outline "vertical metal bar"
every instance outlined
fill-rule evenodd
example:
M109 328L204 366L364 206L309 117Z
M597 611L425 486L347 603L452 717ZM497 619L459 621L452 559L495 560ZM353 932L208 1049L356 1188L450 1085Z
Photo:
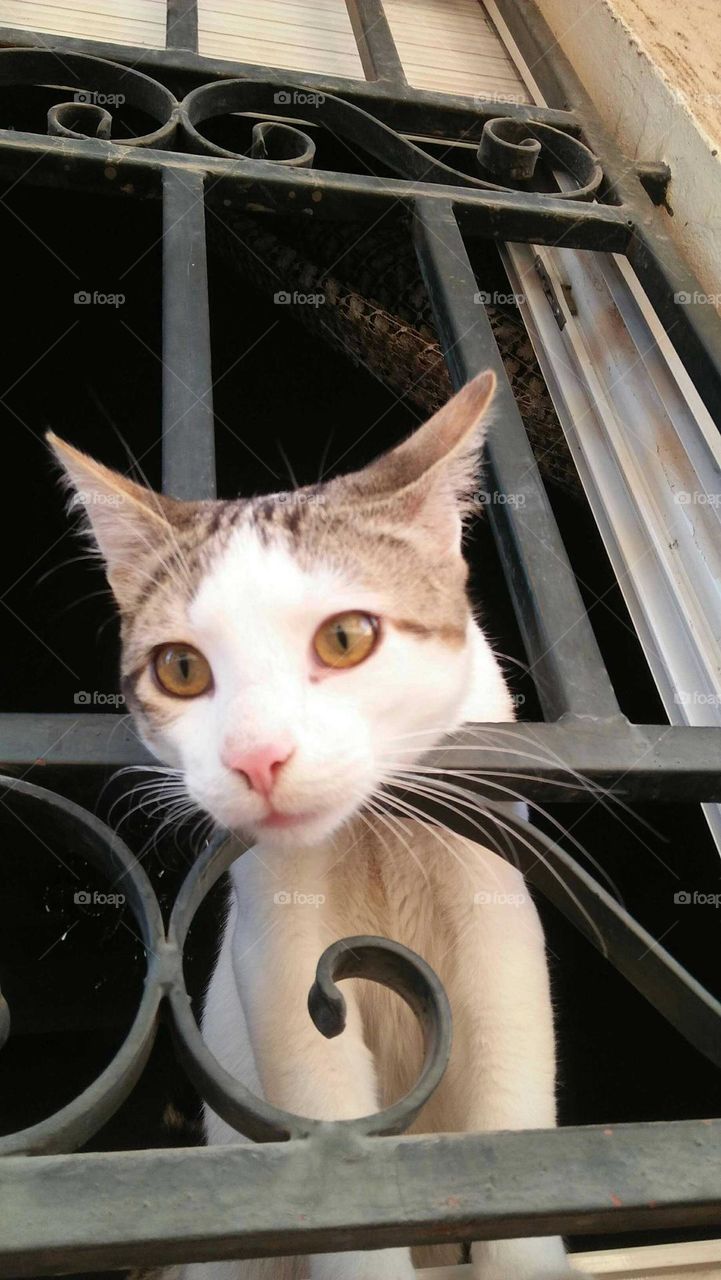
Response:
M185 499L214 497L216 491L214 425L212 403L212 376L205 227L203 174L180 173L167 168L163 173L163 407L162 484L163 492Z
M407 84L399 54L384 11L383 0L345 0L364 73L367 80L381 80L401 85Z
M436 319L438 331L454 385L458 388L482 368L493 368L497 375L496 424L488 441L487 456L493 487L513 501L488 504L489 514L545 717L552 719L574 715L604 719L621 714L570 565L484 307L473 301L477 285L451 203L418 199L415 210L416 249Z
M198 53L198 23L197 0L166 0L166 49L182 49Z

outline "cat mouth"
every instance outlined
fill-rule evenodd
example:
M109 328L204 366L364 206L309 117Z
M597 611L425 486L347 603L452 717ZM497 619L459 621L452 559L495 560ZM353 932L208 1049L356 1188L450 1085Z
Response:
M270 810L270 812L262 818L258 819L256 825L262 828L281 829L303 824L313 820L320 816L317 812L310 812L294 814L289 814L274 810Z

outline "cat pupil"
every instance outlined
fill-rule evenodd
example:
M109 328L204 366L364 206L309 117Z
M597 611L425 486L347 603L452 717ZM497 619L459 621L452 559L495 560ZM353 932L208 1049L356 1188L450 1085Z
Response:
M338 626L336 630L338 641L344 651L347 651L349 647L349 638L347 633L342 626Z
M187 655L181 655L179 663L181 674L184 681L188 680L190 672L190 663Z

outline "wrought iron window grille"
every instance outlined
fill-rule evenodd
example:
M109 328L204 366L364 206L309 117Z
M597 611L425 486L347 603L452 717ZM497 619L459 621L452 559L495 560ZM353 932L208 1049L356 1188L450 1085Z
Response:
M163 389L163 491L184 498L214 497L215 471L205 239L205 207L369 222L393 204L412 217L414 243L454 385L486 366L497 372L503 429L491 435L488 456L492 485L501 494L523 490L524 505L493 504L489 513L546 720L507 726L529 799L549 800L585 798L586 779L630 800L721 803L721 726L630 724L622 714L585 610L485 313L472 301L476 286L465 241L479 236L526 246L563 246L626 257L711 415L721 412L721 327L711 308L675 302L700 290L666 235L658 212L669 176L662 165L630 164L607 136L557 47L538 63L552 107L482 102L409 87L380 0L347 0L367 82L217 61L198 55L195 0L167 0L167 49L141 49L0 30L0 87L61 84L92 100L58 101L48 112L47 135L0 131L0 171L5 182L100 192L122 201L161 200L163 216L163 362L183 377L166 378ZM183 946L195 912L239 848L218 840L192 868L165 931L151 882L122 840L88 811L23 777L40 758L63 770L135 763L140 757L136 739L110 715L92 713L75 726L66 715L0 715L4 805L101 869L121 876L148 955L144 993L129 1036L102 1075L64 1109L32 1128L0 1138L0 1275L17 1276L95 1268L499 1237L715 1224L721 1209L720 1120L491 1134L401 1136L441 1077L451 1042L448 1002L433 972L399 945L361 937L337 943L320 958L309 1014L326 1036L343 1032L343 999L336 982L351 976L382 982L405 997L423 1026L427 1060L408 1097L387 1110L354 1122L322 1123L283 1113L252 1095L222 1070L202 1042L182 974ZM540 830L502 813L525 874L609 959L691 1042L721 1067L721 1006L574 859ZM163 1003L186 1071L210 1106L260 1147L75 1154L131 1092L148 1058ZM457 770L460 794L485 797L491 811L504 760L474 727L430 755L430 765ZM328 172L313 167L318 123L361 148L395 176ZM530 57L554 44L533 7L513 2L498 6L517 43ZM251 155L239 155L208 139L206 123L234 111L257 114ZM113 140L110 101L118 93L155 122L145 136ZM477 145L479 169L463 172L411 139L436 139ZM468 819L443 813L444 822L474 840L471 807ZM10 1012L0 1000L0 1044L10 1033ZM538 158L545 160L545 190L533 187ZM291 94L293 123L278 119ZM493 1187L477 1174L494 1164ZM558 869L574 896L559 888Z

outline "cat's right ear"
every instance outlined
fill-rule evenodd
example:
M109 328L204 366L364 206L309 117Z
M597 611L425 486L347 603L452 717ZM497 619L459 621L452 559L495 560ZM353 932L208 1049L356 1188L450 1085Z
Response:
M120 605L137 577L138 560L144 559L148 552L154 550L168 530L170 501L96 461L48 431L46 439L64 473L64 479L70 494L70 509L82 511L88 528L106 566L109 582Z

